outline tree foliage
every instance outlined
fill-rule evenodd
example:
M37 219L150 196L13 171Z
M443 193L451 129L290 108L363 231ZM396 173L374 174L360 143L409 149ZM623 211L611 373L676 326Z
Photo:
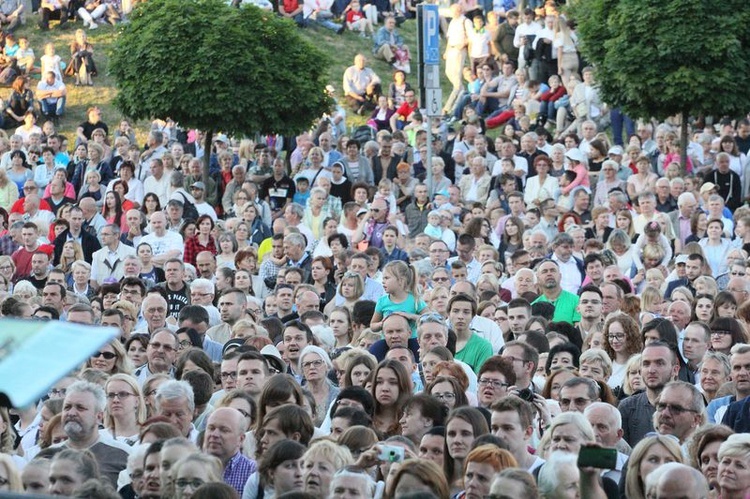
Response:
M117 83L119 91L114 103L124 114L136 119L150 119L154 117L170 117L185 127L207 130L209 135L218 130L231 134L274 133L293 135L309 128L314 120L329 109L332 103L326 93L324 76L327 59L319 49L301 37L293 23L251 6L232 8L223 0L150 0L139 5L132 15L131 22L123 26L110 54L110 71Z
M662 119L680 113L687 117L705 114L738 116L750 110L750 96L744 79L750 68L750 3L745 0L729 0L719 4L705 0L579 0L571 11L577 22L583 56L596 67L596 72L603 99L634 117Z

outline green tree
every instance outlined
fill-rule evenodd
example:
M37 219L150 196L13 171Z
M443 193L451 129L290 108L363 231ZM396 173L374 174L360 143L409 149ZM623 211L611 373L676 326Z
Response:
M111 50L109 69L120 91L113 102L122 113L135 119L171 118L184 127L206 130L206 143L211 145L212 135L218 131L233 134L275 134L294 135L310 127L315 119L331 108L332 101L325 91L326 56L315 46L300 36L294 23L252 6L230 7L225 0L152 0L140 4L131 17L131 22L124 25ZM204 180L207 174L209 157L205 156Z
M704 0L579 0L571 10L578 24L578 33L582 42L581 50L584 58L594 65L603 100L634 117L663 119L678 114L682 114L682 166L686 164L687 122L689 116L712 115L717 117L742 115L750 109L750 96L744 79L750 68L750 28L750 3L744 0L730 0L717 4Z

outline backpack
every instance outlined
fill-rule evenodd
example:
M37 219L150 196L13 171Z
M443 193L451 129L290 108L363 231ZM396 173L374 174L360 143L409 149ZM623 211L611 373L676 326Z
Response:
M189 200L182 192L178 193L183 197L183 220L191 220L196 221L200 215L194 203Z
M355 128L352 133L351 138L357 141L359 144L364 145L368 141L374 141L376 137L376 132L374 128L368 125L362 125Z

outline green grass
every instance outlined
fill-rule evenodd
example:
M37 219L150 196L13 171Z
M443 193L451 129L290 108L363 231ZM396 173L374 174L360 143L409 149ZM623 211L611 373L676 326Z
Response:
M327 74L328 81L337 89L337 98L342 96L342 79L344 71L353 64L354 57L359 53L363 53L367 58L369 66L376 72L383 82L383 91L387 90L388 85L392 80L393 68L383 60L375 58L372 52L373 43L371 38L361 38L358 33L347 31L339 36L332 31L317 27L313 27L301 30L302 35L317 46L322 48L329 56L329 64ZM417 30L416 20L410 19L397 28L411 52L411 74L407 75L407 82L416 90L418 86L417 61ZM347 122L348 126L364 124L367 118L347 113ZM449 95L451 86L443 74L444 68L441 64L441 83L444 100ZM441 38L441 46L444 47L444 40ZM375 29L382 27L382 22Z
M86 119L86 108L97 104L102 110L102 120L109 125L110 133L116 128L122 115L111 103L117 92L115 82L107 73L108 53L118 29L107 24L100 24L97 30L86 30L89 40L94 45L94 57L98 72L93 87L75 87L71 78L65 79L68 92L65 117L61 120L59 130L70 138L74 137L77 125ZM352 64L356 54L363 53L368 58L368 63L383 80L384 91L392 80L393 69L386 62L374 58L372 51L372 38L361 38L359 34L347 31L342 36L317 26L299 30L301 35L320 48L328 55L327 79L337 90L337 96L341 96L343 72ZM70 59L70 45L74 38L75 30L82 27L81 22L71 22L66 30L59 29L56 22L51 22L51 31L42 31L36 26L41 16L29 13L25 24L15 34L27 36L38 60L44 53L44 45L49 42L53 43L57 53L66 64ZM406 79L415 89L418 85L417 72L417 37L415 20L408 20L398 29L412 52L411 74ZM144 144L149 128L149 122L134 123L138 144ZM352 126L363 124L367 119L347 112L347 125ZM440 68L444 98L451 89ZM36 87L40 75L34 75L32 90ZM2 94L8 96L9 91Z

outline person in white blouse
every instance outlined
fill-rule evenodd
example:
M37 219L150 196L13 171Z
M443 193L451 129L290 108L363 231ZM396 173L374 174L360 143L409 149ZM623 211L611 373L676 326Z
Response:
M528 209L538 207L543 200L556 197L555 195L558 188L558 182L556 178L550 176L549 173L551 162L549 157L544 155L538 155L534 161L534 167L537 171L537 175L527 178L524 194L524 201Z

